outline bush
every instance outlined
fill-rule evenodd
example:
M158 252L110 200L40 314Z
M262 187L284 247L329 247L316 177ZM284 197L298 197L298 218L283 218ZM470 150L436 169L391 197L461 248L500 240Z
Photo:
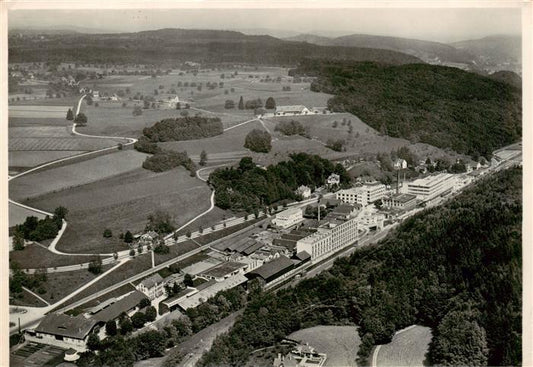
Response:
M112 231L110 229L106 228L103 233L103 237L106 238L111 238L112 236Z
M197 116L189 117L162 120L151 127L145 128L143 130L143 135L150 141L154 143L160 142L189 140L209 137L219 135L223 133L223 125L219 118L209 118Z
M156 172L161 172L166 171L179 166L182 166L190 171L194 174L196 170L196 166L192 160L188 156L186 152L160 151L149 157L147 157L143 163L143 168Z
M255 152L267 153L272 149L271 140L271 135L267 132L259 129L255 129L246 135L244 147L249 149Z
M289 136L294 135L299 135L303 136L306 135L306 131L304 127L300 122L293 120L289 121L280 121L275 127L275 131L278 131L285 135Z

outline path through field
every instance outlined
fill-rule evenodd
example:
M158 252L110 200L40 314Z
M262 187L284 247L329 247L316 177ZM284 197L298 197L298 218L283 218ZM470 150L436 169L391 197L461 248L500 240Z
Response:
M417 325L413 325L397 332L390 343L376 347L372 356L372 367L383 367L408 366L419 367L427 365L426 357L432 337L431 329L427 327Z

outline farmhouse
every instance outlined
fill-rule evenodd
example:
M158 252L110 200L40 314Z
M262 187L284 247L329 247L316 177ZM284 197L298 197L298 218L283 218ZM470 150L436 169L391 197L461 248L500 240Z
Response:
M153 231L148 231L150 232L145 233L140 236L140 240L146 243L152 242L158 238L159 236L157 232Z
M288 116L301 115L305 115L310 114L310 112L308 108L302 105L294 105L292 106L277 106L274 115L277 116Z
M83 353L87 349L86 344L89 335L93 330L97 323L95 319L87 319L82 316L78 316L74 317L58 313L50 313L44 318L34 330L30 329L26 330L25 336L26 340L55 346L68 349L72 348Z
M175 96L175 97L169 100L168 101L168 107L173 109L177 108L178 103L180 103L179 97L177 96Z
M160 296L164 293L164 282L162 277L157 273L145 279L136 286L136 289L145 294L151 300L152 300Z
M302 208L289 208L277 214L275 218L272 220L272 224L278 227L283 228L288 228L302 221L303 217Z

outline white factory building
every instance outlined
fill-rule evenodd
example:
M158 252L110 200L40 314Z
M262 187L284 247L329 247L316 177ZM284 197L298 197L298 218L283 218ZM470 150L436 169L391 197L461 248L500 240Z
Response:
M285 229L290 227L302 221L303 219L303 213L301 208L289 208L277 214L273 220L272 219L272 224L277 227Z
M336 199L340 200L345 203L352 204L358 204L364 206L370 205L377 200L382 199L386 192L386 186L378 182L373 182L371 183L366 183L361 186L339 191L336 194Z
M447 173L440 173L438 174L429 176L424 178L418 179L412 182L408 183L408 194L414 195L421 200L430 200L440 195L453 190L456 180L455 175Z
M311 255L311 262L317 262L329 256L335 252L355 242L358 238L359 217L352 214L347 215L337 215L334 217L327 216L322 224L317 228L317 232L299 240L296 244L296 252L299 253L305 251Z

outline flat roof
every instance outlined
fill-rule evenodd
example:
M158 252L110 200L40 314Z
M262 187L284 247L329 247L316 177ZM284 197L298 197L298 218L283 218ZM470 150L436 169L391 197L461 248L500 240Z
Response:
M235 287L246 282L247 278L242 274L237 274L226 279L220 282L212 282L209 287L205 288L189 297L184 298L176 303L178 305L185 310L196 307L206 301L210 298L214 296L220 291L230 289Z
M191 288L187 287L176 295L161 302L164 304L169 308L179 303L180 300L184 297L188 295L199 291L195 288Z
M440 182L440 181L448 179L453 177L453 174L445 173L440 173L436 175L433 175L423 178L418 179L409 183L408 184L408 185L421 186L429 186L434 185Z
M285 216L301 213L299 214L303 213L302 209L300 208L292 207L287 209L286 209L281 212L277 213L276 216L282 216L287 215Z
M247 265L243 263L230 261L216 265L213 267L205 271L200 275L218 278L223 277L239 269L246 267Z
M386 198L387 199L392 199L396 201L401 203L405 203L410 201L416 199L416 195L409 194L405 194L399 193L400 194L395 194L391 196Z

